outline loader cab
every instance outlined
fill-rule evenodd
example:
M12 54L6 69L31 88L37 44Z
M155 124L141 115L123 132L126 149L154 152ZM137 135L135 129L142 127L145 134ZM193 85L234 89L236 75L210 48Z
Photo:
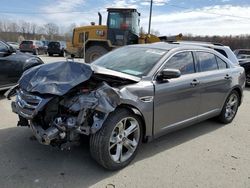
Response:
M107 34L108 40L110 40L112 44L112 45L119 46L127 45L132 44L136 44L138 43L140 24L140 13L138 13L136 9L130 8L109 8L107 9L108 13L107 25L108 29Z

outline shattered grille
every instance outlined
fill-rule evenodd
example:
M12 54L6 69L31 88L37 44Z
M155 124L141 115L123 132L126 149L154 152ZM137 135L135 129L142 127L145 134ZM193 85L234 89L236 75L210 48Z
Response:
M16 106L18 110L18 113L22 116L26 118L31 119L33 116L35 110L39 105L42 100L40 97L36 96L24 91L21 89L17 90Z

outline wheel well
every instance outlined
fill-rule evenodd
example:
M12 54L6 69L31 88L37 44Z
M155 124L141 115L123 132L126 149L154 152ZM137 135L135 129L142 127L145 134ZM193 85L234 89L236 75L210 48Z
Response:
M111 49L106 41L90 41L88 42L87 42L86 46L86 50L92 46L101 46L105 48L109 51L111 50Z
M142 122L143 136L142 138L143 142L147 142L146 133L146 125L145 120L143 115L138 108L135 107L131 105L126 104L122 104L120 105L116 108L121 108L126 109L132 113L138 116L138 118L139 116Z
M240 105L242 101L241 102L242 98L242 92L240 88L237 87L232 90L235 91L238 93L240 100Z

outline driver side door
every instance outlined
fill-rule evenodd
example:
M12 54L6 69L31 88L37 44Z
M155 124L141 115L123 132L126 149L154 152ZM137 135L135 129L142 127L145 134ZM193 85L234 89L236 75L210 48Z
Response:
M175 69L179 69L181 73L181 77L165 80L164 82L154 81L155 92L154 103L154 133L155 137L160 136L175 129L183 127L189 124L194 123L198 114L200 100L199 83L196 77L196 68L193 53L190 51L183 51L175 54L166 62L161 70L168 68Z

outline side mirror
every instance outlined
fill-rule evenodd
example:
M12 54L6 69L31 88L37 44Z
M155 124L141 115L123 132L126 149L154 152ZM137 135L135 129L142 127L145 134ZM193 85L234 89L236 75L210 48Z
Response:
M164 69L158 74L157 79L158 80L162 81L166 79L170 79L177 78L181 76L181 74L180 70L176 69Z

